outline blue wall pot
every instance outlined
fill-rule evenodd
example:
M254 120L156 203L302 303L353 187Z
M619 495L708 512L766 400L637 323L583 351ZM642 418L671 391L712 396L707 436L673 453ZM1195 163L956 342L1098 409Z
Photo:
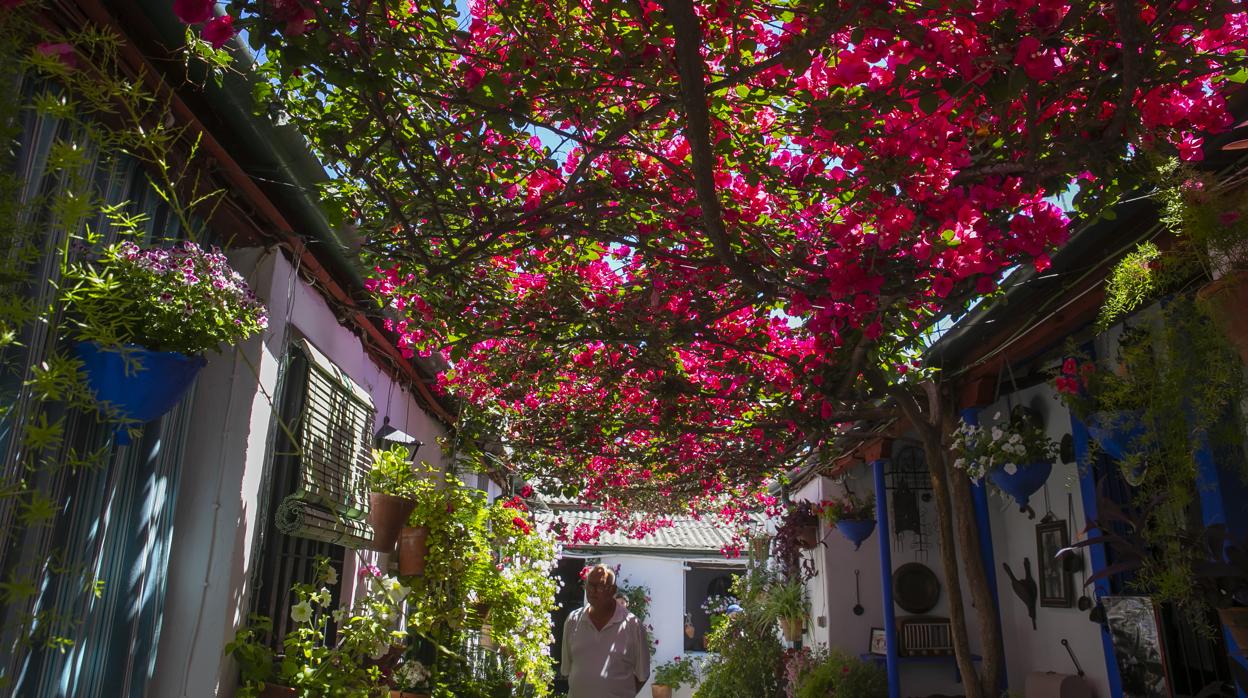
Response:
M93 342L83 342L75 346L76 353L83 362L89 388L99 403L110 403L120 416L145 424L165 414L180 400L206 362L203 356L189 356L174 352L155 352L130 344L124 357L120 351L106 349ZM118 443L122 445L129 443L128 435L124 427L117 430ZM137 371L134 362L139 364Z
M987 474L988 479L1000 489L1013 498L1020 507L1025 507L1031 494L1035 493L1045 482L1051 473L1052 467L1052 462L1037 462L1023 466L1019 466L1014 474L1007 474L1004 470L997 468L990 470Z
M875 528L876 524L875 520L867 519L869 520L840 520L836 522L835 526L845 538L854 543L855 551L859 549L862 543L871 535Z
M1105 453L1115 459L1122 460L1135 440L1144 433L1143 415L1140 411L1112 412L1097 412L1089 415L1085 423L1089 436L1098 443Z

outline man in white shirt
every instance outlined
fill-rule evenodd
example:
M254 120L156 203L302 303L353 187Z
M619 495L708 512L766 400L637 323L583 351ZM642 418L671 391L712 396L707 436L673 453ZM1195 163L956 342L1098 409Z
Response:
M615 599L616 587L614 571L603 565L596 565L585 578L585 588L588 605L571 613L564 625L561 671L569 680L569 698L634 698L648 679L650 672L650 655L644 628L639 620Z

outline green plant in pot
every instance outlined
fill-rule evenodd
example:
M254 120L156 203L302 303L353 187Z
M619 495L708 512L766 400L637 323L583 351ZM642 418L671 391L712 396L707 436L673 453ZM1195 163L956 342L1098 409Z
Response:
M677 656L672 660L656 666L652 687L653 698L671 698L672 692L686 685L691 685L697 681L697 673L696 668L691 660Z
M410 460L410 452L403 445L394 445L384 450L373 449L373 463L367 477L370 492L369 499L370 506L368 520L374 534L372 549L382 552L393 552L399 531L406 523L416 505L416 499L431 483L417 472Z
M846 492L845 496L839 499L823 500L817 507L819 517L829 525L834 526L849 540L854 544L856 551L873 531L876 523L875 502L874 493L859 496L852 492Z
M790 642L796 642L802 636L805 620L809 614L809 606L804 585L800 579L791 579L772 585L766 593L764 607L767 616L779 621L785 639Z
M1237 185L1226 186L1213 176L1171 160L1158 167L1159 197L1165 206L1162 220L1178 237L1182 244L1176 252L1199 263L1208 278L1214 279L1202 287L1197 294L1197 299L1235 347L1244 363L1248 363L1248 316L1242 310L1248 306L1248 199Z
M140 425L161 416L176 404L205 363L202 354L243 340L267 327L267 311L218 248L205 250L189 240L171 247L142 248L128 240L104 248L98 256L64 265L61 296L80 342L74 347L89 385L106 416L123 424L118 434L121 443L129 442L128 425ZM114 213L111 218L127 227L137 227L137 222Z
M1016 406L1007 417L997 412L991 425L981 426L962 422L954 432L953 447L955 454L954 467L963 471L976 482L986 478L1013 499L1025 511L1030 496L1041 487L1048 478L1058 451L1057 444L1050 439L1041 420L1028 410Z

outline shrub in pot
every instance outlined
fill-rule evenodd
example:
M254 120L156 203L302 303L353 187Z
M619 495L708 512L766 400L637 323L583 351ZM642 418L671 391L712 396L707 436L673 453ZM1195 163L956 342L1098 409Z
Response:
M767 615L779 621L783 633L787 641L794 642L801 638L805 618L809 615L809 606L804 585L799 579L791 579L772 585L765 594L764 608Z

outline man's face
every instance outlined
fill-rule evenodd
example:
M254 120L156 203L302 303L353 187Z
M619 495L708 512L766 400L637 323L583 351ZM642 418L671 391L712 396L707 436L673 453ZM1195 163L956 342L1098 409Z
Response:
M591 607L598 608L604 608L612 605L617 586L603 574L591 575L586 578L585 589L587 599Z

